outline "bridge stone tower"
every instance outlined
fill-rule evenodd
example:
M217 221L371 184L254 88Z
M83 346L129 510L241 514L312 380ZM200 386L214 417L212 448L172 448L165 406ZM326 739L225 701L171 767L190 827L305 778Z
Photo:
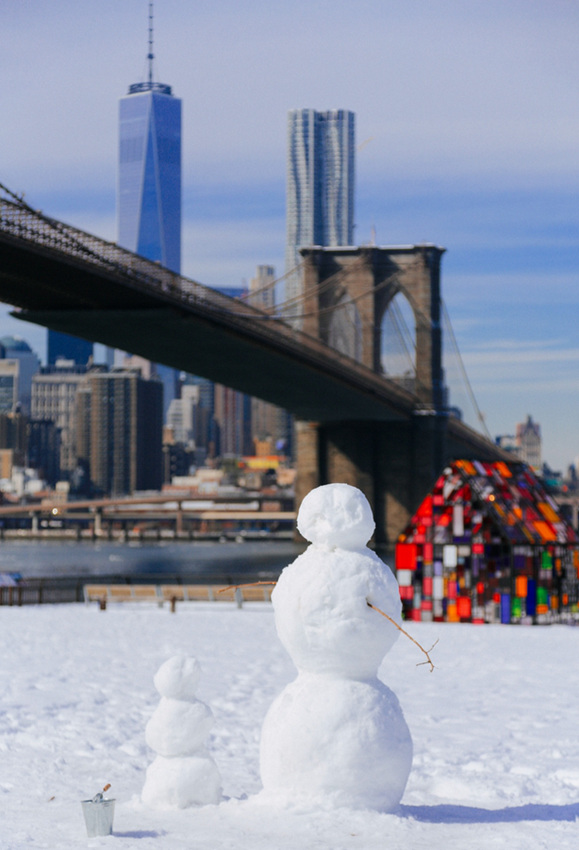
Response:
M415 370L411 377L391 379L403 383L418 399L412 423L396 421L359 421L354 410L345 410L341 421L297 422L298 502L312 488L321 484L341 481L361 488L372 503L377 525L375 539L378 545L391 546L440 472L447 457L441 329L440 264L444 249L429 244L405 247L379 247L313 248L303 249L303 331L380 373L385 373L381 361L383 320L395 297L401 292L412 309L415 327Z

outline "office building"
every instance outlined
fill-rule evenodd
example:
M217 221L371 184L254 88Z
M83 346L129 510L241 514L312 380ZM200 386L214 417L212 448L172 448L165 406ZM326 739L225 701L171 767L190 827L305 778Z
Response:
M28 417L20 413L0 413L0 450L5 453L4 457L5 463L9 463L11 467L16 466L23 467L25 465L28 443ZM11 477L11 470L9 475L2 474L1 478Z
M273 312L275 307L275 268L269 265L257 265L256 274L250 281L248 300L252 306L267 312Z
M214 417L215 405L215 384L207 378L185 374L182 375L181 396L193 395L190 390L194 388L198 399L193 409L193 438L195 446L195 461L196 465L202 465L208 457L213 458L217 456L219 444L219 429Z
M239 457L253 453L251 434L251 397L221 384L214 384L214 417L217 427L217 437L216 454L222 457L231 456Z
M148 81L131 85L128 94L120 100L118 196L118 244L151 260L156 261L176 272L180 272L181 258L181 100L173 96L170 86L152 81L152 66L150 66Z
M185 384L181 388L180 397L173 400L170 405L167 416L167 425L172 434L174 442L195 449L195 425L196 413L200 399L200 389L199 385Z
M110 372L91 372L86 377L82 391L78 395L75 419L80 462L88 466L93 487L98 491L114 496L130 494L138 490L159 490L163 482L162 459L162 383L157 379L145 380L138 370L114 369Z
M153 81L153 59L152 18L150 13L149 29L148 80L130 85L128 94L120 100L119 123L119 159L117 201L118 225L118 244L179 274L181 265L181 100L173 95L171 86ZM177 382L175 369L158 364L155 371L163 383L165 412L176 393Z
M515 437L516 451L519 457L533 468L536 472L540 472L542 467L542 443L540 425L534 421L529 414L525 422L517 424Z
M0 359L0 413L10 413L16 411L18 398L19 362L17 359Z
M59 432L59 442L60 456L58 465L62 476L66 479L70 478L77 464L76 417L76 397L78 389L82 384L87 373L87 366L76 365L71 361L58 360L55 365L43 367L32 381L31 417L33 421L52 422ZM38 445L44 445L48 439L54 444L54 436L46 437L42 431ZM51 469L56 465L51 461Z
M37 355L26 341L18 337L10 336L0 337L0 357L18 361L18 378L16 390L16 401L19 405L20 412L29 415L31 410L31 394L32 378L40 370L40 361Z
M299 299L301 292L301 274L297 269L301 263L300 247L353 245L354 235L355 113L345 110L318 111L310 109L291 110L288 115L287 159L286 232L286 253L285 314L297 327L301 325Z
M253 453L258 454L258 446L268 444L267 454L276 454L291 457L293 450L293 416L286 410L257 398L251 398L251 428L253 447Z
M54 487L61 477L60 463L61 441L61 431L52 420L37 420L28 422L28 467L36 470L39 477L46 481L50 486Z

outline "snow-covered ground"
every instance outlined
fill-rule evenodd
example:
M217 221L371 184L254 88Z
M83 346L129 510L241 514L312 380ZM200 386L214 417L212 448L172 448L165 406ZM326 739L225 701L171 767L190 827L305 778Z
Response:
M351 850L435 848L546 848L560 850L579 847L579 629L568 626L522 627L409 623L407 628L426 647L440 639L433 653L436 669L415 665L424 659L412 643L401 636L381 667L380 676L399 698L414 741L414 762L400 811L395 814L330 809L301 800L287 807L261 799L258 756L261 721L274 698L296 673L276 635L272 608L263 602L238 608L223 602L180 604L176 614L142 603L113 605L105 612L79 605L0 609L0 848L109 847L164 850L234 848L238 850ZM223 777L224 803L166 813L147 809L139 801L147 766L155 756L145 743L144 728L160 700L152 679L162 662L178 653L196 656L203 667L197 696L211 706L216 719L209 746ZM108 782L117 801L113 837L87 839L79 801L93 795Z

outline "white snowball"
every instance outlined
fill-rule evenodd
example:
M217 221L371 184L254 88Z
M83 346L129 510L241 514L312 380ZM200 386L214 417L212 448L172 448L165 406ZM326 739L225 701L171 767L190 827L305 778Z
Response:
M154 678L154 683L157 690L161 695L169 698L186 700L195 698L196 690L199 682L201 671L200 665L195 658L181 655L177 655L169 659L161 665Z
M312 545L294 562L284 569L272 595L279 638L299 670L348 676L357 679L374 678L382 660L400 635L393 624L368 606L368 601L400 623L401 605L398 585L390 569L370 550L356 551L339 549L328 551Z
M290 800L301 797L322 797L335 805L389 812L397 809L404 791L412 763L412 740L396 696L381 681L363 682L325 676L302 674L282 692L271 707L263 724L260 757L261 776L265 791L284 796Z
M370 506L364 494L356 488L346 484L339 483L321 486L309 492L301 504L298 515L297 527L304 538L313 543L333 548L357 549L365 546L374 532L375 524Z
M205 746L208 736L213 725L214 719L211 711L207 705L200 701L188 702L162 697L159 704L147 725L145 735L147 743L157 754L168 757L192 755Z
M186 808L195 805L218 804L221 798L221 778L216 765L210 757L163 758L159 755L148 768L142 794L142 801L151 808L164 809Z

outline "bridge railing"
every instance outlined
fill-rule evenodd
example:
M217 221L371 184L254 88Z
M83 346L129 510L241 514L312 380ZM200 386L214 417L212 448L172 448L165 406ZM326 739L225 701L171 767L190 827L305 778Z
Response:
M230 297L198 282L175 273L155 262L150 261L119 246L47 216L23 203L0 198L0 229L14 237L63 254L67 260L75 258L121 277L125 283L171 301L193 306L206 313L218 313L222 322L252 335L303 355L327 369L330 357L332 371L351 380L353 375L364 386L374 391L388 387L388 392L403 408L416 407L420 388L414 393L321 341L289 325L282 319L238 299Z
M175 273L157 263L146 259L124 248L49 217L25 205L0 198L0 228L4 232L37 245L62 252L68 258L75 257L138 282L141 287L150 288L156 295L160 291L187 301L209 302L230 310L238 301L198 282ZM241 309L260 315L263 311L244 303Z

